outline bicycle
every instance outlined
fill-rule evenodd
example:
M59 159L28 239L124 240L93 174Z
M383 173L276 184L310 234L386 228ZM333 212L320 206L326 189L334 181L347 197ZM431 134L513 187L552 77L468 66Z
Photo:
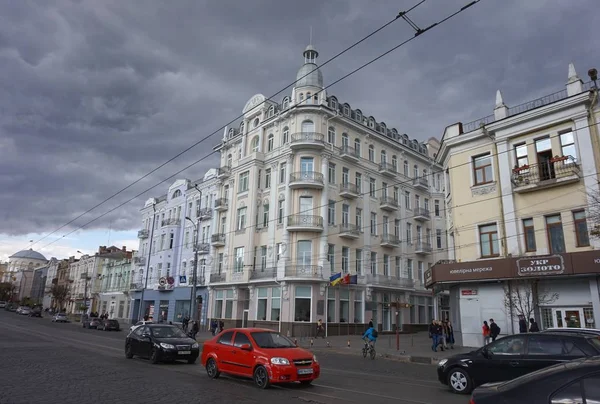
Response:
M373 344L371 342L370 344L368 340L365 340L365 344L363 348L362 349L363 357L366 358L368 354L369 355L373 361L376 357L376 352Z

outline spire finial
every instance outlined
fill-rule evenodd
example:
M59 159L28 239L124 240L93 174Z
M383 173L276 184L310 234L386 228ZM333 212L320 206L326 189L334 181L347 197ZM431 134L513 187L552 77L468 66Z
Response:
M568 82L572 82L580 80L577 74L573 63L570 63L568 69Z
M310 45L312 45L312 34L313 28L314 27L310 26L309 44Z
M503 98L502 94L500 90L497 90L496 97L496 108L499 107L503 106L504 104Z

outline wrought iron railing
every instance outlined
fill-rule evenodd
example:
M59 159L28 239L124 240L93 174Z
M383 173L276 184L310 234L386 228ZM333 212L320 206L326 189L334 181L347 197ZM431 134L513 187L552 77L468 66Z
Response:
M224 273L211 273L210 276L210 282L212 283L225 282L226 280L226 274Z
M208 218L212 217L213 211L211 208L205 208L200 210L199 209L198 215L199 217L204 218Z
M319 216L309 215L292 215L288 217L288 221L287 226L309 227L323 227L323 217Z
M145 229L143 229L138 231L138 238L144 239L149 237L149 230Z
M358 186L352 183L344 183L339 186L340 193L341 192L346 192L350 193L359 194L360 192Z
M290 182L305 182L323 184L324 182L324 176L321 172L307 171L305 172L296 172L290 174Z
M426 242L417 242L415 247L415 251L424 252L430 252L432 251L432 247L430 243Z
M355 158L360 158L360 154L358 150L354 147L350 147L349 145L342 145L340 148L340 153L342 156L345 155Z
M226 237L226 235L222 233L217 233L219 234L213 234L211 237L211 242L214 243L225 243Z
M214 205L216 209L221 208L227 208L228 206L228 199L224 198L218 198L217 200L216 198Z
M290 265L285 267L285 276L294 277L317 278L322 278L322 267L314 265Z
M397 173L397 167L389 163L385 162L381 162L379 165L379 171L389 171L395 173Z
M544 162L528 165L513 169L512 177L512 181L515 187L519 187L538 184L547 181L560 179L562 178L575 176L580 177L580 168L575 159L571 156L564 156L560 157L556 157Z
M277 274L277 269L275 268L267 268L265 269L257 269L250 272L250 279L265 279L276 278Z
M423 217L430 218L430 211L424 208L418 207L419 208L415 208L413 212L414 212L414 216L419 216Z
M382 245L384 243L390 244L399 245L401 242L400 238L395 235L389 234L383 234L381 240Z
M347 233L357 235L361 234L361 230L357 225L348 223L342 223L340 226L340 233Z
M396 207L400 206L399 205L398 201L391 197L381 197L380 200L380 205L390 205Z
M167 219L163 219L161 223L161 226L176 226L180 225L181 221L180 219L176 218L169 218Z
M413 184L422 186L427 187L429 186L428 179L425 177L419 177L413 179Z
M222 177L229 176L231 172L231 168L229 166L225 166L217 169L217 176Z

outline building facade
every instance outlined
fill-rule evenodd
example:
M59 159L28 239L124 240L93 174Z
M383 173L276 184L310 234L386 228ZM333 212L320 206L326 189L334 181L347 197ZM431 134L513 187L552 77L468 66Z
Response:
M34 270L43 267L47 264L48 260L40 253L31 249L20 251L10 256L9 259L8 268L3 277L3 282L12 282L15 287L14 299L19 301L29 296L33 284Z
M134 252L130 251L122 251L119 258L114 258L110 259L105 257L101 258L99 282L98 283L99 289L98 294L99 298L98 309L99 314L108 314L109 318L124 321L129 321L130 315L131 300L130 295L132 280L133 261L132 258Z
M253 96L243 108L244 117L238 128L226 128L222 142L216 148L221 154L218 198L215 202L217 231L211 239L214 255L210 284L210 317L224 321L226 325L271 327L295 335L312 333L319 318L326 322L329 334L362 332L371 318L383 332L411 324L423 325L429 323L434 314L431 293L424 288L424 272L433 263L446 257L442 170L432 158L440 145L434 138L425 144L412 139L326 93L317 63L318 52L311 45L304 51L304 62L297 74L297 81L291 93L278 104L260 94ZM358 275L356 284L330 287L330 277L337 273Z
M71 295L72 297L71 286L74 282L70 275L70 268L75 259L73 256L69 258L58 261L56 271L56 276L52 280L49 292L50 298L50 307L57 311L65 311L70 303Z
M48 308L53 307L52 302L52 286L54 279L57 279L57 274L59 263L60 261L53 257L49 261L47 267L47 271L45 283L44 287L44 291L42 304L44 308Z
M142 210L142 229L137 233L140 240L139 250L134 258L134 268L132 272L132 296L134 303L130 318L137 319L147 315L157 321L165 321L180 322L191 315L192 304L196 305L196 320L205 325L208 296L207 283L208 267L212 262L214 248L210 244L214 229L218 227L215 204L217 197L217 169L209 169L202 180L193 182L185 179L176 180L169 188L167 194L157 198L150 198ZM196 267L196 296L192 298L192 287L194 279L194 245L198 250L198 263Z
M444 306L453 322L457 339L467 346L479 346L483 344L481 329L483 320L495 319L505 335L518 331L519 314L536 319L541 327L594 326L596 318L600 319L600 305L597 279L600 255L592 251L600 247L598 240L590 237L590 207L594 206L592 195L598 195L598 163L597 92L592 83L584 84L570 64L566 89L512 108L505 105L501 92L497 93L494 115L465 125L459 123L446 128L437 158L445 170L449 262L436 265L427 274L428 285L433 287L438 298L436 302Z

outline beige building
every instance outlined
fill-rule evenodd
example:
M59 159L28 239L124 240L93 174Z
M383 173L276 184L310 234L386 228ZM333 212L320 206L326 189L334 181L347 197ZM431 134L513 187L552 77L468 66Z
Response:
M427 324L433 316L432 294L424 289L424 272L433 263L446 256L442 171L432 159L440 144L434 139L421 143L327 94L324 89L322 74L316 65L317 51L310 45L304 52L304 62L299 71L291 96L284 96L280 104L257 94L243 108L244 117L238 128L225 129L223 142L215 148L221 152L219 197L215 202L218 219L212 245L216 247L210 279L210 317L223 320L226 325L251 325L271 327L295 335L312 333L319 318L326 322L329 334L362 332L371 318L383 332L394 330L396 325ZM331 275L356 275L356 284L329 286Z
M507 306L503 302L514 286L511 279L525 280L532 293L534 311L525 314L534 316L543 327L565 326L564 318L575 316L579 324L593 325L593 318L600 316L600 303L596 278L579 268L581 253L600 247L600 242L590 237L588 220L591 194L598 194L598 173L595 156L598 150L598 137L593 116L598 113L597 91L590 91L592 84L583 84L570 64L566 88L550 95L509 108L498 90L494 115L466 124L459 123L446 128L437 158L445 169L448 240L450 262L434 266L428 274L428 285L434 285L441 311L452 320L465 345L482 345L481 328L483 320L495 319L505 334L518 330L518 311L514 303ZM556 292L558 299L549 299Z

